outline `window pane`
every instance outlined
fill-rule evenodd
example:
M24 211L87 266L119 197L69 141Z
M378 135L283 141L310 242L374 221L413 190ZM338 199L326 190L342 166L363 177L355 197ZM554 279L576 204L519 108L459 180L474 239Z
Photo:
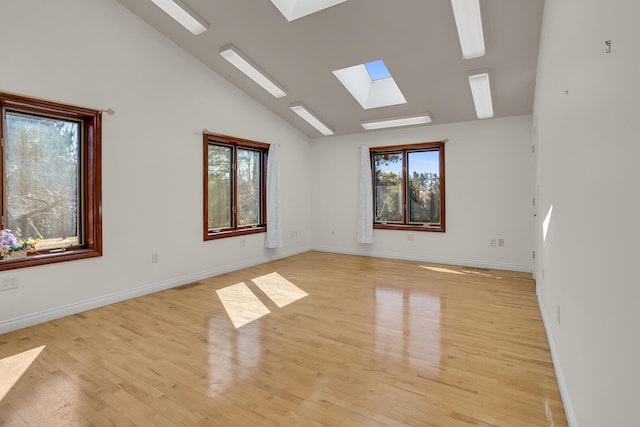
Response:
M80 219L78 215L80 201L79 180L79 167L81 124L73 121L40 117L26 114L7 111L5 117L6 121L5 170L5 200L7 228L22 238L59 239L66 239L64 246L78 243L79 239ZM56 247L52 243L49 247Z
M231 218L231 171L232 147L213 145L209 144L208 149L208 229L227 228L232 227Z
M436 224L440 222L440 202L439 151L433 150L434 151L408 152L409 205L409 222L432 223Z
M254 225L259 224L260 220L261 199L260 195L261 181L260 152L251 150L242 149L238 149L237 174L237 204L238 226Z
M402 167L403 164L402 153L382 153L373 155L374 166L375 196L375 222L400 222L403 220Z

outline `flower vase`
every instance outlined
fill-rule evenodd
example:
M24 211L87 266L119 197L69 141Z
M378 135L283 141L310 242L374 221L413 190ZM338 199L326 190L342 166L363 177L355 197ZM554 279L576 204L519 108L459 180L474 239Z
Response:
M19 250L11 252L10 252L7 257L9 259L19 259L24 258L27 256L27 252L29 251L23 250Z

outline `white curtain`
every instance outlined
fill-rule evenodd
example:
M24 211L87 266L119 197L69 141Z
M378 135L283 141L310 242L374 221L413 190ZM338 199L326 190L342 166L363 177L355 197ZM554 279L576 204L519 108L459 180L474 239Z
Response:
M373 244L373 199L372 174L369 147L361 147L360 174L359 200L358 209L358 231L357 239L359 243L369 244Z
M265 244L265 248L279 248L283 246L282 229L282 220L280 198L279 156L279 148L278 144L270 144L268 155L267 176L267 228Z

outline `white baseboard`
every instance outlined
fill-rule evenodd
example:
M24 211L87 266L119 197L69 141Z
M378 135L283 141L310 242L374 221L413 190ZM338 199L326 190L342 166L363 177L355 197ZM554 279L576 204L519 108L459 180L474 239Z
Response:
M542 319L548 342L557 381L569 427L577 427L578 425L574 411L571 402L558 357L556 348L551 331L549 321L545 307L539 294L537 294L537 297Z
M424 262L446 264L450 265L474 267L478 268L502 270L533 273L533 268L529 266L514 264L507 264L463 259L431 257L425 257L393 252L377 252L361 251L354 249L349 249L329 247L314 247L310 250L325 252L381 258L398 259L402 260Z
M305 247L279 253L277 255L264 257L200 272L165 281L146 285L86 300L7 320L0 322L0 335L9 332L78 313L141 296L171 288L177 287L211 277L246 268L310 251L309 247Z

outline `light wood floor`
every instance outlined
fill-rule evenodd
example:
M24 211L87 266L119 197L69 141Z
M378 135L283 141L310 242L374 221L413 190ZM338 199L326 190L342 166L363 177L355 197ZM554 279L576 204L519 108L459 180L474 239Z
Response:
M292 426L566 426L566 421L530 274L310 252L6 334L0 336L0 386L16 382L0 402L0 426L138 425L143 426L287 425ZM14 380L21 365L27 368L21 378Z

